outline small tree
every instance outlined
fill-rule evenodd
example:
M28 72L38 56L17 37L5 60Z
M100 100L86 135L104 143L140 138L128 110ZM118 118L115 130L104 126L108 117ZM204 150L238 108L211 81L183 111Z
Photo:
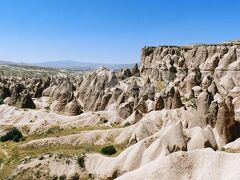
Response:
M21 132L15 127L12 128L4 135L0 138L0 141L4 142L9 141L11 140L15 142L19 142L19 141L23 136Z
M59 180L66 180L67 179L66 175L61 175L59 178Z
M116 153L117 152L114 146L112 145L108 146L107 146L101 149L101 153L107 155L111 155Z
M126 122L123 126L123 127L127 127L131 125L130 122Z

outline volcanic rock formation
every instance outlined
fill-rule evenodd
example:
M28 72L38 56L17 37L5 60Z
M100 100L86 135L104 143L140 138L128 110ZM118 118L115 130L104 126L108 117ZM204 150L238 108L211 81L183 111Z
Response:
M98 147L112 144L123 147L122 152L115 157L107 157L98 153L90 153L84 154L84 166L71 171L66 166L62 165L61 173L68 178L73 176L72 172L80 174L91 174L91 178L100 179L185 179L239 179L239 170L235 168L238 164L239 154L234 154L214 151L230 151L239 152L240 142L240 45L227 43L225 44L180 46L143 47L140 68L137 64L131 69L124 69L118 72L103 68L87 74L83 77L77 76L60 77L56 76L42 78L27 77L0 77L0 98L10 105L0 105L1 124L8 125L16 124L20 127L26 125L25 116L33 120L27 123L30 129L29 134L40 129L46 129L54 123L59 125L60 132L66 128L75 128L74 133L58 137L51 136L21 144L21 148L33 148L46 146L53 147L66 145L83 147L89 145ZM36 168L38 160L34 159L20 165L14 171L17 176L25 171ZM55 175L58 171L50 164L56 161L49 157L50 161L44 161L44 167L48 167L50 174ZM18 110L9 106L16 106L20 108L36 108L37 110L24 111L18 114ZM85 128L90 126L93 130L77 131L76 128ZM69 157L73 166L77 164L75 159ZM8 111L19 115L16 120Z

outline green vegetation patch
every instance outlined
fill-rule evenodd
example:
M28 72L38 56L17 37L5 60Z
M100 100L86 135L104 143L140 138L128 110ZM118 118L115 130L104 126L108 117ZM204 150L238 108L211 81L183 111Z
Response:
M54 125L50 127L46 130L42 130L40 129L36 131L39 131L26 137L26 142L28 142L32 140L45 138L52 137L57 137L64 136L81 133L81 132L85 131L98 130L104 130L116 128L122 128L120 125L116 124L111 127L103 126L95 126L79 127L63 128L58 125Z
M101 149L101 153L107 155L112 155L116 153L117 151L113 145L108 145L110 146L107 146Z
M240 148L233 148L235 149L231 148L223 148L220 150L225 152L232 153L240 153Z
M160 92L164 89L165 89L166 86L164 81L156 80L154 81L154 85L156 92Z
M100 146L92 144L73 145L71 144L58 145L40 146L35 147L35 146L22 147L21 145L26 143L32 140L40 139L50 137L55 137L68 135L73 134L81 133L82 131L86 131L100 129L104 130L110 128L104 126L75 128L76 127L68 128L64 129L58 125L50 126L47 130L39 130L38 133L32 134L28 136L25 136L26 140L24 141L20 141L23 137L15 127L4 126L5 131L7 132L4 138L4 142L0 142L0 179L6 179L12 172L16 167L16 166L20 164L21 160L27 157L35 158L40 157L47 154L60 154L64 157L71 155L78 156L78 164L81 168L85 168L85 154L94 153L100 153L107 155L114 155L115 156L122 152L126 147L126 144L124 143L121 145ZM30 178L31 174L31 171L26 171L26 178L28 173ZM115 124L112 128L116 128L121 126ZM10 141L6 141L6 139L10 139ZM15 143L12 139L16 140Z
M85 153L96 153L101 152L104 148L103 154L107 155L111 155L113 154L117 155L125 149L125 145L108 146L104 147L91 144L75 145L66 144L62 145L45 146L33 147L19 147L19 145L23 143L22 142L18 142L18 143L11 141L9 141L5 142L0 142L0 150L3 149L7 151L8 154L7 157L3 155L3 159L1 151L0 152L0 167L2 162L4 165L2 169L0 169L0 179L4 179L9 176L16 167L21 161L23 158L28 157L36 158L47 154L60 154L63 156L61 157L66 157L70 155L76 155L79 157L77 161L78 161L78 165L82 168L85 168Z
M86 158L85 154L83 154L79 156L77 160L78 164L80 168L85 168L85 156Z
M11 140L15 142L19 142L20 140L23 136L21 132L15 127L12 128L4 135L0 137L0 141L2 142L11 141Z

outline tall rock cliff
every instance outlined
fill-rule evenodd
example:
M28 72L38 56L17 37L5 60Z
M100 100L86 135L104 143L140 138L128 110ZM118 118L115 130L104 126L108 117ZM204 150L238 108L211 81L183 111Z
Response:
M207 83L208 79L208 76L214 79L218 86L222 86L221 87L222 92L226 94L235 85L240 86L240 45L228 44L222 44L218 45L203 45L181 46L183 47L175 46L145 47L142 49L141 62L141 74L149 76L161 80L168 82L175 80L184 81L191 80L190 84L186 84L186 87L195 85L199 85L203 79L205 81L201 83Z

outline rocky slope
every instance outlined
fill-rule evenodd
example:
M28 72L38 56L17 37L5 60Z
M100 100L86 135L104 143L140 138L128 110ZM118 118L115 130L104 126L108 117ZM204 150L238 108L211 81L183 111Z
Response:
M13 179L33 174L31 178L40 179L59 178L63 176L67 179L79 178L100 179L239 179L240 170L229 168L238 166L240 143L240 46L234 43L210 45L143 47L140 68L136 65L133 69L124 69L118 72L103 68L84 76L52 77L38 78L31 77L25 78L4 76L0 77L0 98L4 100L4 104L0 106L0 133L4 134L8 126L17 126L26 136L26 141L17 143L16 146L22 154L28 152L30 157L32 153L31 149L38 149L37 158L32 157L28 160L18 162L10 173ZM117 147L118 155L110 157L98 153L98 149L109 144L113 144ZM56 158L49 157L48 153L55 155L62 147L66 147L63 155L68 157L56 162ZM83 163L79 168L76 151L77 148L84 149L81 159ZM65 165L63 160L71 164L71 168ZM44 156L44 160L39 160L39 156ZM59 169L54 166L57 162ZM27 156L20 156L19 160ZM32 172L39 172L38 176Z

